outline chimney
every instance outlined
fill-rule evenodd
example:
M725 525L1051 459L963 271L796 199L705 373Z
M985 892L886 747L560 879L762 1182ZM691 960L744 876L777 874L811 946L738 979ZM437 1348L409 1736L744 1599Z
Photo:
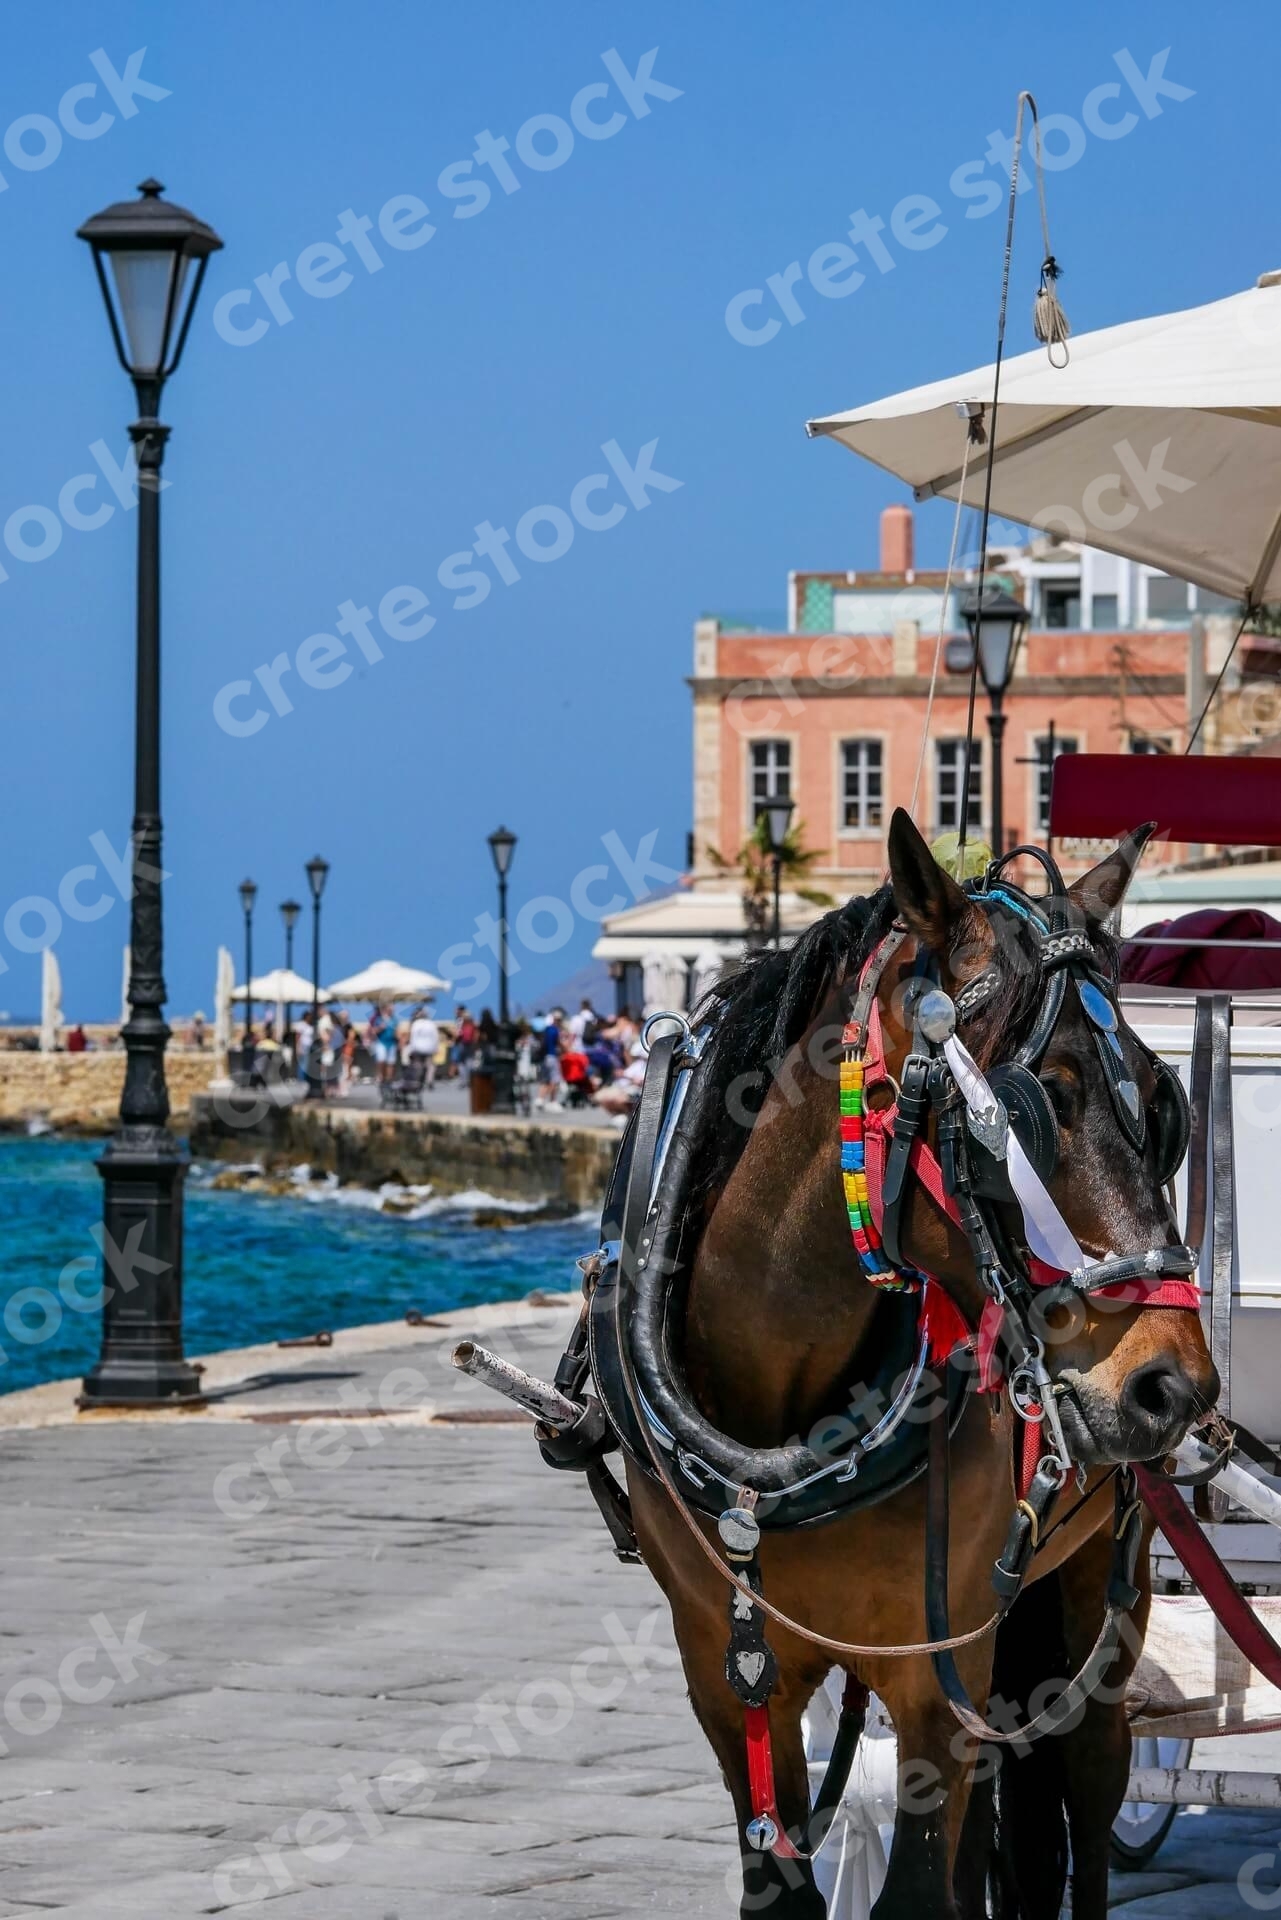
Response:
M904 504L890 505L883 510L880 520L880 570L885 573L898 574L910 574L914 568L914 517L911 509Z

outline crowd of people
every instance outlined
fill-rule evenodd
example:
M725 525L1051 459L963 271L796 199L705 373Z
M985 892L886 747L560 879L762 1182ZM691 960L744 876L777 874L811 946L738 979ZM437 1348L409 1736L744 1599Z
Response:
M464 1005L457 1005L452 1019L438 1019L429 1003L423 1002L404 1013L391 1003L373 1006L367 1018L359 1021L341 1007L322 1007L313 1023L312 1009L303 1009L288 1034L276 1036L274 1017L268 1013L254 1033L260 1071L267 1063L261 1056L285 1054L281 1067L303 1078L321 1077L340 1097L361 1080L388 1087L410 1067L423 1089L451 1079L466 1085L492 1071L494 1051L502 1041L499 1027L491 1008L476 1016ZM611 1016L600 1016L586 997L573 1015L558 1006L512 1022L515 1085L521 1106L536 1112L594 1105L611 1115L626 1116L637 1098L644 1073L639 1020L630 1010Z

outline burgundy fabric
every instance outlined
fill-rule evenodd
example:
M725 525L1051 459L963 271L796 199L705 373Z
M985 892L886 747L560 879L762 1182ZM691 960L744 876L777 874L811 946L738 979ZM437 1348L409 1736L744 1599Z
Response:
M1189 1576L1211 1608L1224 1631L1249 1661L1274 1686L1281 1686L1281 1649L1250 1606L1175 1486L1165 1476L1141 1464L1134 1469L1142 1497Z
M1156 840L1215 845L1281 846L1281 758L1229 755L1059 754L1053 766L1050 832L1057 837L1116 838L1148 820L1157 822Z
M1206 909L1143 927L1141 935L1176 939L1189 944L1176 946L1141 946L1128 941L1122 945L1121 972L1122 981L1150 985L1226 991L1241 989L1281 987L1281 945L1271 949L1242 948L1225 943L1234 940L1281 940L1281 922L1257 908L1230 910Z

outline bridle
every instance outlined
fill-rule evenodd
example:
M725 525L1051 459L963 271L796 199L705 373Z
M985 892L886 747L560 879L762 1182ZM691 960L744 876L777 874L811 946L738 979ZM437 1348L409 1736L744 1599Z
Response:
M1140 1154L1151 1134L1158 1182L1166 1187L1186 1155L1191 1128L1187 1098L1175 1071L1144 1047L1123 1022L1109 970L1052 857L1038 847L1021 847L992 863L966 894L993 930L996 958L952 995L942 990L937 959L921 941L902 1002L910 1039L890 1110L866 1105L874 1065L886 1079L880 1046L878 996L888 966L908 938L908 927L896 922L867 961L843 1035L841 1118L843 1175L854 1243L867 1278L876 1286L915 1287L932 1279L913 1265L904 1252L904 1219L913 1171L964 1233L985 1300L981 1345L1000 1341L1019 1412L1044 1424L1061 1486L1074 1466L1058 1416L1040 1334L1054 1305L1100 1294L1123 1300L1195 1308L1198 1250L1176 1243L1093 1259L1083 1253L1047 1191L1064 1149L1055 1110L1039 1073L1065 1010L1074 999L1085 1021L1116 1119L1127 1142ZM1009 1059L981 1073L960 1035L1010 983L1001 955L1013 952L1034 969L1039 989L1028 1031ZM1047 894L1033 898L1004 877L1005 867L1021 856L1038 861L1050 881ZM1156 1086L1146 1109L1127 1060L1122 1034L1147 1058ZM883 1164L868 1165L874 1138L883 1148ZM871 1202L879 1184L880 1223ZM936 1149L926 1135L933 1116Z

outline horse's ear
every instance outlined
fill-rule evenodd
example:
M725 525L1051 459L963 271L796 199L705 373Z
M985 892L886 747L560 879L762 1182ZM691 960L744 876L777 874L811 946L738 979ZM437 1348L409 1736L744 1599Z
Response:
M1144 847L1156 829L1157 822L1151 821L1133 830L1122 839L1113 853L1068 887L1068 894L1090 922L1102 925L1121 904L1137 869Z
M932 950L940 954L949 950L971 910L966 895L949 874L939 865L906 810L898 807L893 813L888 836L888 853L891 881L898 912L911 931Z

